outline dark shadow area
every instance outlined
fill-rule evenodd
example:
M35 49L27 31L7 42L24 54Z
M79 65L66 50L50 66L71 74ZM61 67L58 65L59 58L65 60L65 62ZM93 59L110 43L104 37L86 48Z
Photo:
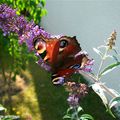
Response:
M29 69L30 70L34 80L34 83L37 96L39 104L40 111L42 115L43 120L62 120L62 118L65 114L68 106L66 99L67 99L67 94L64 90L64 88L59 86L57 87L52 85L52 83L50 79L50 73L48 73L42 69L36 64L34 62L30 62ZM85 113L91 114L94 118L96 120L116 120L113 118L107 113L105 108L101 100L90 88L89 93L82 101L81 99L81 103L80 103L83 108Z
M102 101L95 92L91 89L90 88L89 93L81 102L81 105L85 111L85 113L87 113L93 116L95 120L117 120L119 119L114 119L106 110L105 106L103 105Z
M48 73L42 69L36 64L34 62L30 62L29 69L33 77L35 88L35 90L36 92L39 105L40 112L41 112L43 120L61 120L63 116L64 116L68 106L67 105L67 100L66 102L67 96L65 91L64 93L64 88L60 86L57 86L59 87L53 85L50 79L50 73Z

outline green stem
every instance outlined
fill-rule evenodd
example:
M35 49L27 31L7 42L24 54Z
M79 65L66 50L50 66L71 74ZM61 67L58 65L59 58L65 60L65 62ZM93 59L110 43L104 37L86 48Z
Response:
M2 75L4 81L4 85L6 85L7 79L5 73L5 69L3 61L1 59L1 63Z
M107 48L109 47L107 47L104 54L102 59L101 60L97 74L97 81L101 80L100 79L100 73L105 60L109 49Z
M10 46L12 49L11 53L12 51L12 63L10 67L10 70L8 80L8 94L9 106L9 110L11 114L12 112L12 101L11 90L12 76L12 71L14 74L14 62L15 58L14 49L14 44L12 39L11 42Z
M5 69L2 59L1 61L1 67L2 73L3 83L4 87L0 88L2 89L6 86L7 80L5 73ZM0 98L0 102L4 105L3 93L2 96ZM6 95L6 90L5 93Z
M12 81L11 75L12 77L12 72L11 70L9 75L8 82L8 94L9 106L10 113L12 113L12 102L11 89L11 81L12 83L11 79Z
M75 120L79 120L78 112L77 111L77 107L74 107L75 115Z

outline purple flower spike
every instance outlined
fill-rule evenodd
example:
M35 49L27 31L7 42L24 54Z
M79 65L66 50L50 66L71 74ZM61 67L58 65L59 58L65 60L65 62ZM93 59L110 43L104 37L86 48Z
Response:
M84 72L91 72L92 71L92 67L94 63L94 60L93 59L89 59L87 63L82 69Z
M48 65L44 63L42 63L41 66L43 68L47 71L50 71L51 69L52 68Z
M37 62L38 66L39 65L47 71L50 71L51 69L51 67L45 63L44 64L44 60L40 57L40 58Z
M88 89L87 85L81 83L69 82L68 82L64 85L66 85L66 89L69 93L69 96L67 100L70 106L72 107L76 107L78 105L80 100L85 96L86 96L87 92L88 94Z
M69 96L67 100L70 106L75 107L79 105L79 97L77 95L73 94Z

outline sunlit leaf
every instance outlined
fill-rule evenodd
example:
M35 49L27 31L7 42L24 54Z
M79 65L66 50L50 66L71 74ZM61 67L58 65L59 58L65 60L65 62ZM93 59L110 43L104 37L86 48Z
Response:
M116 97L111 100L109 104L110 108L111 108L117 104L120 104L120 96L119 96L117 97Z
M41 17L45 16L47 14L47 10L46 9L42 9L41 12Z
M102 57L103 57L103 53L99 50L95 48L92 49L96 52L96 53Z
M120 95L116 90L112 89L109 88L109 89L113 95L114 94L115 96L119 96Z
M13 2L13 0L10 0L10 2Z
M5 116L4 116L2 120L19 120L21 118L18 116L11 115L7 115Z
M106 74L110 72L116 68L118 68L116 67L120 65L120 62L116 62L118 63L114 63L105 68L100 74L99 76L105 75Z
M83 111L83 109L80 105L77 109L78 114L80 111Z
M114 115L118 117L120 117L120 96L114 98L110 101L109 105L110 109L113 109Z
M113 56L111 55L107 55L104 57L109 58L113 58Z
M98 49L103 48L107 48L109 46L101 45L97 47Z
M83 114L82 116L81 114L80 120L94 120L94 119L91 115L87 114Z
M0 111L2 111L6 110L0 103Z
M46 2L45 0L41 0L41 3L43 7L45 6Z
M103 88L101 87L99 83L96 83L92 85L92 89L96 92L95 93L99 95L99 96L102 100L105 106L108 104L108 101L106 96L105 96Z
M67 110L67 115L72 109L73 111L73 107L69 107Z
M68 115L63 116L63 119L71 119L71 116L67 114Z

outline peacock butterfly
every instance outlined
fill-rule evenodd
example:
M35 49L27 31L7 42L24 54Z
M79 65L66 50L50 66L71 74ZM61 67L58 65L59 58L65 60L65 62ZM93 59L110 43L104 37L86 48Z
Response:
M85 68L84 67L89 60L87 54L83 53L79 43L78 42L75 36L74 37L62 36L58 38L57 37L49 38L45 38L44 36L40 35L41 36L37 36L33 41L33 44L36 52L41 56L44 62L50 66L51 66L52 80L53 84L63 84L73 73L77 72L78 68L79 69Z

